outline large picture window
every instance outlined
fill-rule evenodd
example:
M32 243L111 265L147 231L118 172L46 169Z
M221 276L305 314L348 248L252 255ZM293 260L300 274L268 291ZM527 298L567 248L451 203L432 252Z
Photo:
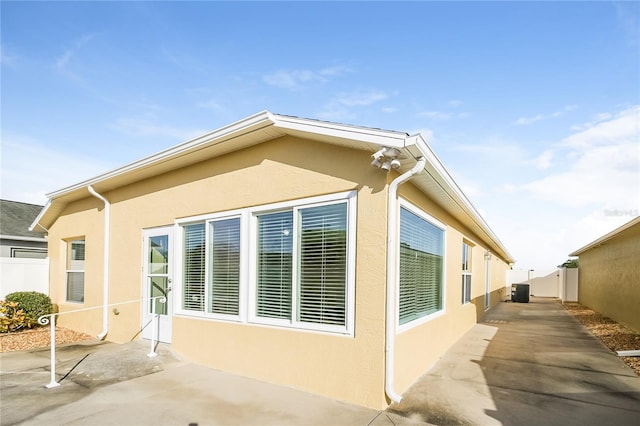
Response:
M180 313L184 314L279 326L343 333L352 333L355 242L355 192L350 192L239 210L184 220L181 227L183 236L181 293L182 299Z
M255 318L279 318L292 322L346 326L347 312L346 300L347 284L347 201L339 203L307 207L296 207L286 211L257 215L257 239L256 307Z
M435 313L443 309L443 268L444 232L442 228L407 208L403 206L400 209L399 267L399 324L403 325Z
M66 272L66 300L72 302L76 302L80 303L84 302L84 287L85 265L85 242L84 238L67 241Z

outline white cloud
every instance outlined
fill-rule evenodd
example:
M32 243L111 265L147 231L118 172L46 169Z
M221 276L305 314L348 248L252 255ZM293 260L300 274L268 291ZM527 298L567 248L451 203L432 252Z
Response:
M76 53L82 48L89 43L89 41L95 36L91 34L87 34L82 36L73 42L73 46L67 49L59 56L55 60L55 64L58 69L62 70L66 69L68 64Z
M453 114L448 112L436 111L424 111L417 114L419 116L437 120L447 120L451 118Z
M539 169L545 170L546 169L550 168L551 164L551 160L552 160L554 155L554 151L550 149L546 150L536 158L535 162L535 166Z
M3 135L2 146L2 166L0 170L2 185L0 189L0 198L43 205L46 201L45 194L65 187L100 174L114 166L98 159L79 155L72 151L52 150L29 138Z
M279 70L271 74L263 75L263 81L270 85L286 89L297 89L302 88L305 84L315 82L324 82L328 81L328 78L338 76L350 71L350 69L345 67L336 66L334 67L329 67L318 70L310 70L306 69L298 70Z
M564 106L562 109L548 114L537 114L533 116L527 117L521 117L515 120L513 124L520 125L528 125L544 120L561 117L568 112L578 108L578 106L574 104Z
M127 135L138 137L167 137L179 141L183 141L203 134L207 132L206 130L196 129L181 128L158 124L155 119L149 118L138 118L124 117L118 119L111 127Z
M387 99L389 95L383 92L379 91L375 91L357 91L339 94L335 99L335 102L344 105L348 107L359 106L366 106L374 103L379 101Z
M448 105L452 107L457 107L461 105L462 103L462 101L458 100L450 100L449 102L448 100Z
M564 149L564 170L558 171L524 185L524 189L533 194L536 198L555 202L561 205L574 207L583 206L599 206L599 208L622 209L638 208L640 204L640 121L638 116L640 107L634 107L618 113L611 119L597 124L564 139L559 145L560 149Z
M543 115L539 114L538 115L531 117L521 117L517 119L514 123L518 125L528 125L544 119L545 118Z
M16 56L10 53L8 53L6 46L2 44L0 44L0 64L7 66L12 66L16 64Z

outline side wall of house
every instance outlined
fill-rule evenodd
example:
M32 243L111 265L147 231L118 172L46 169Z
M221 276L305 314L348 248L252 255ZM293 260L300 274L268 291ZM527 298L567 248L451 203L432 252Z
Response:
M384 342L386 211L386 174L370 166L370 154L332 145L287 137L242 150L103 194L111 203L110 304L142 297L142 238L144 229L175 224L177 219L348 191L357 191L355 290L355 323L353 336L199 318L178 314L174 315L172 346L189 359L219 369L267 381L286 385L375 408L385 408L384 383ZM85 308L102 304L102 207L98 199L88 198L68 207L51 229L52 287L56 291L55 298L64 310L83 306L64 304L64 240L79 235L86 236L87 251ZM115 315L109 310L109 341L126 342L139 336L141 325L141 305L136 303L118 306L119 315ZM95 334L101 331L101 309L85 314L73 314L73 327ZM178 307L181 295L174 291L174 305ZM175 274L181 274L177 264Z
M399 195L404 198L446 226L444 262L445 266L444 307L442 313L429 321L399 332L396 336L395 359L395 392L402 393L419 377L431 368L444 352L485 315L486 302L491 307L505 299L505 280L508 264L494 254L485 258L488 250L479 238L409 183L400 186ZM462 247L463 241L471 246L471 303L462 303Z
M579 281L578 296L579 302L607 316L640 332L640 269L639 265L640 253L640 224L636 224L622 232L600 246L590 249L579 255Z

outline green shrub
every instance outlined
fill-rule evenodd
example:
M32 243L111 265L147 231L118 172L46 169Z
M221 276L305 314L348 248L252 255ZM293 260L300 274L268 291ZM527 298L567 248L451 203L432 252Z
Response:
M23 310L18 308L18 303L2 300L0 300L0 333L4 333L16 331L24 327L28 327L31 322L25 315Z
M16 292L8 294L6 297L7 302L18 302L18 308L24 311L24 314L29 323L27 327L31 327L38 324L37 321L40 316L52 313L52 306L51 299L45 294L33 291L31 292Z

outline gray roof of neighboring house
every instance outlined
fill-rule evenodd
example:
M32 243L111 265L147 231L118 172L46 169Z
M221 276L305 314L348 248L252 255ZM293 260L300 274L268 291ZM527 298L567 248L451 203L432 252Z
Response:
M0 238L30 239L35 238L44 240L44 234L40 232L30 231L29 228L42 209L43 205L38 205L6 200L0 200Z

